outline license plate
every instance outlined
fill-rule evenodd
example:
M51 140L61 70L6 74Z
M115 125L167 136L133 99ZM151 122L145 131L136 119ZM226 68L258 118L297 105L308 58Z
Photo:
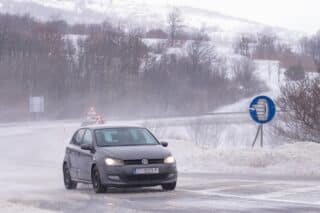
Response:
M159 174L159 168L137 168L134 170L134 174L136 175L149 174Z

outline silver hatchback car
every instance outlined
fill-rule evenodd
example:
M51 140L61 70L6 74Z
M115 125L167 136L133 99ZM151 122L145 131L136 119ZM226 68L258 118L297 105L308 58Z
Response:
M105 193L109 187L144 187L161 185L164 190L175 190L177 179L177 171L175 159L167 148L168 143L164 142L160 143L150 131L144 128L138 127L130 127L120 126L116 127L108 126L91 126L82 128L75 132L67 148L63 164L63 172L64 182L66 189L75 189L78 183L92 183L95 193Z

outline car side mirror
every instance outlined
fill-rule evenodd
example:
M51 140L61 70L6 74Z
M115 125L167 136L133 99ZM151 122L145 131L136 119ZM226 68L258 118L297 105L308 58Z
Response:
M168 142L161 142L161 145L164 147L168 147Z
M84 144L82 145L81 146L82 151L83 150L87 150L93 153L94 151L94 146L91 144Z

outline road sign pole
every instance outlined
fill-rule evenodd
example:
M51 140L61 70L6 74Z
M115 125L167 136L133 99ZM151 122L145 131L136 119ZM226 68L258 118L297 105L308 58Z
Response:
M263 125L261 125L261 132L260 130L261 134L260 132L261 136L261 143L260 144L262 149L263 147Z
M255 138L252 145L252 147L253 149L258 139L259 133L260 135L260 145L262 149L264 145L263 141L264 143L264 136L263 125L261 125L263 124L259 125Z
M257 132L252 145L252 147L253 149L255 145L258 138L259 134L261 130L261 126L263 125L259 125Z

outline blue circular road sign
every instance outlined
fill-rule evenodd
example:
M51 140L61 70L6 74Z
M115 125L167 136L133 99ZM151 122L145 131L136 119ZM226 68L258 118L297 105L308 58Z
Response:
M270 122L271 121L272 121L276 114L276 106L273 100L270 98L266 96L258 96L260 97L256 97L251 103L249 108L250 114L253 120L258 123L261 124L265 124Z

